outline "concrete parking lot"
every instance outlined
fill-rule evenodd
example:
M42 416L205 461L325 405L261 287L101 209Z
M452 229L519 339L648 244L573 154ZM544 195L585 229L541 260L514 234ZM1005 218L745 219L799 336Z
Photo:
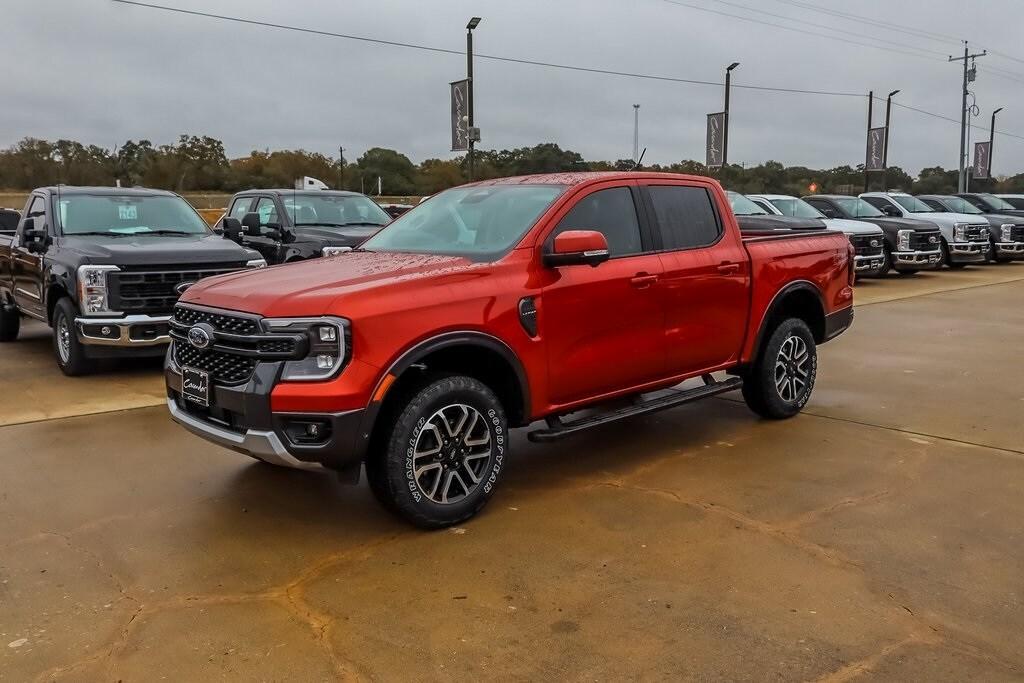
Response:
M849 332L821 349L821 373L806 413L788 422L759 422L733 395L602 428L551 446L533 445L518 433L504 484L486 511L463 527L429 534L414 530L380 510L365 487L342 487L326 476L274 469L212 446L171 423L163 406L159 363L136 363L85 379L66 379L54 368L46 329L28 324L21 341L0 351L0 680L407 679L499 679L908 680L1019 680L1024 674L1024 481L1024 263L870 281L858 285L856 322Z

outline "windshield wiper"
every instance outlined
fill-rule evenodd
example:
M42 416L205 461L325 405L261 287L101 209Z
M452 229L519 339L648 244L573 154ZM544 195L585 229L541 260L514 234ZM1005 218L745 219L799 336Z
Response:
M66 232L63 234L67 237L90 236L121 237L128 237L133 236L128 233L124 233L104 231L85 231L83 232Z
M140 235L177 235L186 236L202 234L204 233L196 233L185 231L162 229L158 230L141 231L133 234Z

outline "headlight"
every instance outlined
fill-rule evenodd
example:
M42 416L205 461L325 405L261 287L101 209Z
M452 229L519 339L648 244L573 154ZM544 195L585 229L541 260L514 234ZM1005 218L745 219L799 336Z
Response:
M304 359L285 361L281 379L287 381L315 381L328 379L334 376L345 364L349 351L349 321L341 318L325 317L304 319L264 319L263 323L271 333L306 334L308 341L308 353Z
M1011 242L1011 231L1015 224L1002 224L1001 227L1001 234L1000 241L1005 242Z
M249 260L246 264L246 268L251 269L255 269L267 267L267 262L262 258Z
M897 233L897 249L900 251L909 251L910 247L910 238L913 231L911 230L899 230Z
M109 265L83 265L78 268L77 272L80 307L83 315L100 315L114 313L109 308L107 273L120 270L117 266Z
M964 241L966 238L966 224L956 223L954 230L954 241Z
M352 251L352 247L346 246L328 246L322 248L321 255L324 257L329 257Z

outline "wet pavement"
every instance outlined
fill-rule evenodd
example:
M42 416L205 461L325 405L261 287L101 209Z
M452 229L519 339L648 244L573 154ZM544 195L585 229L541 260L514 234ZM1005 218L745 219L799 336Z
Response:
M887 279L858 286L856 324L846 335L823 347L816 393L804 414L787 422L760 422L732 395L605 427L552 445L534 445L518 432L504 483L484 513L457 529L428 533L413 530L379 509L365 486L341 487L328 476L275 469L205 443L172 424L165 412L157 363L140 363L90 378L67 380L54 367L44 329L28 325L24 341L0 347L0 678L94 681L169 679L552 679L1019 680L1024 672L1024 365L1016 361L1024 332L1024 264Z

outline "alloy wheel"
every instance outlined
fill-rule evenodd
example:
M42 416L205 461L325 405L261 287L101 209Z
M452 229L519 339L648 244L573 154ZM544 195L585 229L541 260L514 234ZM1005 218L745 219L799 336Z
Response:
M774 379L777 392L781 399L790 403L797 402L807 390L810 380L810 356L807 345L804 339L794 334L785 339L780 348L776 361L774 371Z
M71 332L67 317L61 316L58 322L57 331L58 350L61 362L66 365L69 362L71 354Z
M473 493L482 482L492 452L491 433L486 419L473 407L463 404L453 404L441 408L428 419L418 434L413 452L413 466L415 482L421 493L433 502L444 505L457 503Z

